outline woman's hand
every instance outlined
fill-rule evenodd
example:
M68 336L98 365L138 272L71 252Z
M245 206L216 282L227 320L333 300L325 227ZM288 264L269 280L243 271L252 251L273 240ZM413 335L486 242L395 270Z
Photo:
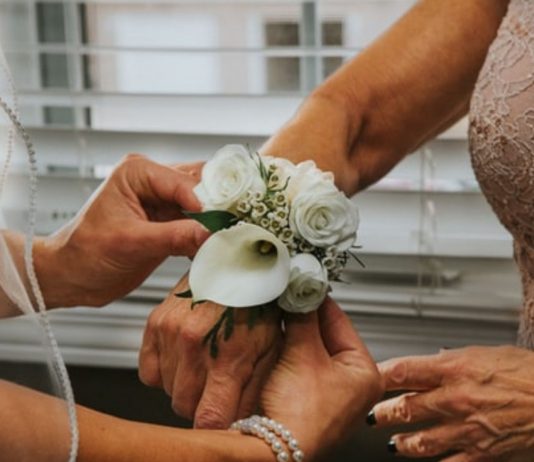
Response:
M286 320L285 346L280 360L269 379L263 391L261 403L265 414L281 423L293 433L307 457L314 459L324 450L348 436L363 419L366 412L382 395L383 387L378 371L364 344L354 330L350 321L333 300L327 299L319 311L304 315L287 315Z
M389 360L379 365L387 390L409 390L410 392L376 405L369 420L375 420L379 427L403 423L432 422L430 427L413 433L395 435L390 443L390 448L405 456L414 457L427 457L446 454L453 451L458 453L444 460L448 462L532 461L534 457L534 352L508 346L504 347L472 347L456 350L445 350L434 356L412 357Z
M185 276L161 305L157 306L152 312L147 323L139 359L139 377L146 385L163 388L172 399L173 410L178 414L194 421L195 428L226 429L238 418L250 416L257 408L261 388L277 360L281 338L279 311L273 311L258 319L254 327L249 330L247 310L234 310L235 316L234 331L229 340L219 339L219 351L216 359L210 356L209 347L203 343L204 337L220 317L223 308L211 303L201 304L191 310L191 300L177 298L174 294L185 291L189 285Z
M167 167L151 161L140 155L128 155L72 221L52 236L36 241L34 251L36 269L48 307L85 305L100 306L126 294L135 288L169 255L192 256L208 236L208 232L199 224L182 216L181 210L200 210L200 205L192 189L198 181L194 172L199 169L192 165L184 169Z

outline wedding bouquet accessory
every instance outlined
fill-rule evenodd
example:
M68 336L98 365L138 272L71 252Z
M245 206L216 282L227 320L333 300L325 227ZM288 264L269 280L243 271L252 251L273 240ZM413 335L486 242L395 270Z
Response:
M359 219L356 206L335 185L332 173L323 172L310 160L296 165L285 159L261 156L240 145L227 145L219 150L203 167L200 182L194 190L203 207L200 213L184 212L207 227L213 234L200 248L192 263L189 276L190 289L176 296L192 298L192 307L209 300L227 308L205 338L205 342L210 344L211 356L216 356L219 331L223 328L225 341L232 335L234 322L234 309L248 308L249 312L249 327L253 327L258 316L262 316L265 310L277 306L291 313L305 313L318 309L330 289L330 281L338 281L351 255L358 260L354 253Z
M239 420L232 424L230 429L239 431L243 434L248 435L252 435L264 440L272 449L276 457L277 462L288 462L292 460L294 462L304 462L304 452L300 449L298 441L293 437L292 433L281 424L272 419L264 416L253 415L249 418ZM291 460L289 453L291 452Z

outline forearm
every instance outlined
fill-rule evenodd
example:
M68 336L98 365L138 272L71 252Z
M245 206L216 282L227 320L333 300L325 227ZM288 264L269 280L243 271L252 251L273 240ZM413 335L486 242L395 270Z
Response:
M262 153L287 157L294 161L314 159L321 168L335 172L337 184L346 192L352 194L377 180L388 172L399 160L463 116L467 110L470 96L486 54L506 10L508 0L426 0L420 2L367 49L340 69L306 100L294 118L262 148Z
M185 430L127 421L101 414L84 408L79 408L79 421L81 441L78 462L144 462L148 460L152 462L180 461L189 462L211 462L215 460L222 462L240 462L246 460L252 462L274 462L275 459L271 450L265 443L254 437L243 436L237 432L205 430Z
M246 461L257 462L274 462L274 457L269 447L259 439L228 431L208 431L186 430L127 421L96 412L82 407L78 407L78 424L80 435L80 444L77 461L82 462L147 462L174 462L178 460L186 462L210 462L216 460L222 462ZM0 381L0 450L4 460L33 460L48 461L67 460L70 441L70 434L65 403L53 397L10 383Z

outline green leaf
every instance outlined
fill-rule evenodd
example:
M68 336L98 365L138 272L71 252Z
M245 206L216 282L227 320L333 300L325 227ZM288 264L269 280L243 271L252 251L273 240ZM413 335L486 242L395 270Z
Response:
M213 211L197 212L192 212L184 211L183 214L188 217L197 221L207 228L212 233L234 226L239 221L239 217L229 212L220 210L211 210Z
M214 359L216 359L218 355L218 350L217 339L216 335L214 335L211 340L210 345L210 356Z
M204 347L211 339L213 334L213 329L212 329L204 336L202 344L203 344Z
M192 298L193 295L191 290L189 289L185 291L180 293L175 293L174 295L179 298L183 298L187 299Z
M258 154L258 158L259 164L260 174L263 180L266 181L269 179L269 175L264 163L263 162L260 156Z
M251 158L257 165L261 178L266 182L269 178L269 174L263 162L262 158L258 152L251 152L249 148L249 155Z
M233 310L230 308L226 308L220 316L218 320L214 325L203 338L203 345L206 345L209 341L210 356L216 360L218 353L218 334L225 320L227 321L230 316L232 317L231 326L232 324L232 332L233 330ZM226 341L226 329L229 329L226 323L224 336Z
M233 333L234 327L234 312L232 308L227 308L227 313L225 324L224 335L223 337L225 341L229 340Z

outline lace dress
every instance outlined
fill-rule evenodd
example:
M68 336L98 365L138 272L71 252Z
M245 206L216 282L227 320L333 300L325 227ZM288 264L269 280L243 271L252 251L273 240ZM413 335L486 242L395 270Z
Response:
M469 138L473 168L484 193L499 219L514 237L515 257L521 273L524 293L524 302L519 331L519 344L534 350L534 0L511 0L507 14L491 47L481 72L471 101Z

